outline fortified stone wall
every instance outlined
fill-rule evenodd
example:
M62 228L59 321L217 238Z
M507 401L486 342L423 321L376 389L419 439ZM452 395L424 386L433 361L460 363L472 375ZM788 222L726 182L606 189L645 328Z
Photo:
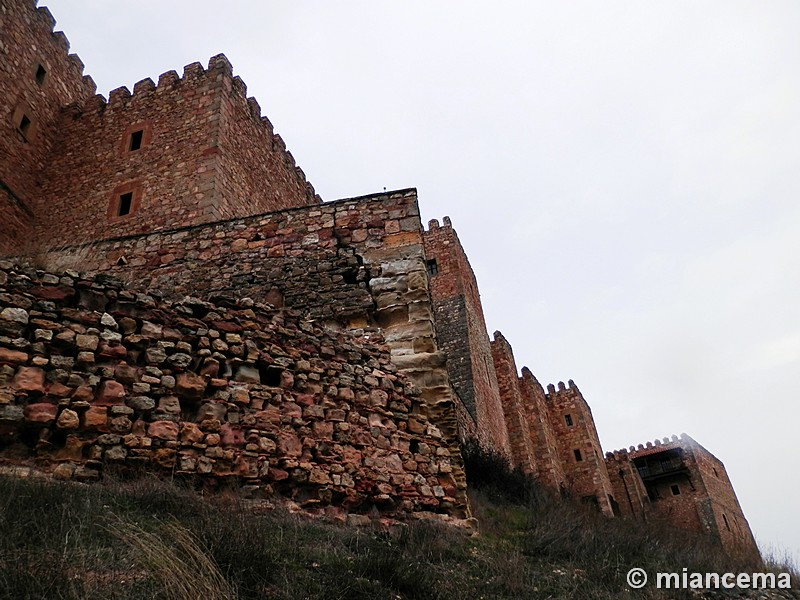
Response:
M63 276L14 270L8 263L0 263L0 459L18 463L31 460L65 478L96 480L105 470L128 471L142 469L170 472L216 483L232 478L254 491L279 492L309 507L332 505L360 512L375 507L388 513L425 510L463 514L466 509L456 481L447 439L426 416L427 410L415 385L396 369L378 331L358 335L326 329L300 318L297 313L243 300L237 304L215 305L191 297L174 304L115 285L107 278L81 279L71 272Z
M636 519L644 522L647 518L646 513L650 501L644 485L635 466L630 460L626 450L622 450L606 453L606 465L612 488L612 494L616 500L615 513L621 516Z
M543 483L553 489L566 490L566 477L559 453L559 439L552 427L548 412L546 397L543 387L527 367L523 367L521 377L518 382L521 388L536 463L538 476Z
M33 221L33 214L27 206L6 187L0 185L0 223L2 223L2 236L0 236L0 256L19 252L25 245L25 241L29 234Z
M224 82L225 92L222 96L220 115L219 159L216 186L221 198L222 211L219 218L231 218L281 210L299 206L319 204L321 200L288 150L281 136L274 133L273 127L267 116L262 116L260 107L255 98L247 97L247 87L240 77L234 77L228 81L232 68L228 62Z
M436 344L416 191L412 189L358 198L140 236L131 236L51 253L49 260L67 266L71 258L81 269L115 275L142 288L158 292L174 299L188 294L206 299L248 297L297 310L314 321L354 329L372 325L382 328L395 365L411 377L421 391L432 420L450 443L451 456L458 457L453 474L462 497L467 487L460 461L457 415L446 369L446 358Z
M424 234L425 250L435 317L436 331L439 346L448 356L447 368L451 383L475 423L476 436L483 445L510 456L511 449L480 297L476 280L466 255L449 218L445 216L443 227L435 220L430 221L428 230Z
M692 453L695 458L699 476L701 478L712 506L716 527L720 533L723 545L730 547L738 545L748 548L755 549L756 545L748 523L739 503L723 463L695 441L690 439L693 446Z

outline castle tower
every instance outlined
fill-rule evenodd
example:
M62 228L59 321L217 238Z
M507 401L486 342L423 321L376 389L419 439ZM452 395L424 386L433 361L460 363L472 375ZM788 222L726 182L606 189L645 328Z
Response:
M447 367L451 383L467 412L466 419L471 421L478 438L484 446L510 455L511 448L499 392L492 351L490 347L476 279L459 239L448 217L444 217L442 227L437 220L430 221L428 230L424 232L424 244L439 347L448 354Z
M567 482L568 493L587 502L596 503L602 513L612 515L615 500L612 495L612 487L591 411L576 385L570 379L568 387L559 381L558 388L551 384L547 388L546 402L551 426L558 442L560 456Z
M37 8L33 0L0 0L0 126L0 221L2 228L0 239L0 255L19 249L29 237L35 214L36 203L40 198L47 158L59 143L60 135L61 110L63 106L92 96L96 92L92 78L83 75L83 64L76 54L69 54L69 43L63 32L54 32L55 20L46 7Z
M491 346L492 353L499 389L511 450L512 464L526 473L533 475L537 474L536 456L531 434L527 409L517 373L517 369L511 346L500 332L496 330Z
M527 367L523 367L521 376L518 381L523 398L523 404L528 425L531 443L533 448L538 477L542 483L554 489L566 489L566 476L558 451L559 443L555 432L552 427L548 413L545 393L543 388L531 371Z
M35 217L38 240L48 248L165 230L320 203L320 199L253 98L248 98L245 85L223 54L211 58L207 69L197 62L186 66L181 77L173 70L160 75L157 84L147 77L134 85L132 94L125 86L111 91L108 101L95 95L92 80L82 77L82 62L67 52L69 46L63 34L51 32L55 22L46 8L37 9L33 0L2 0L5 13L1 49L7 58L0 69L5 133L0 140L4 156L1 169L2 215L9 214L13 236ZM30 29L36 39L29 43Z
M723 463L688 435L682 434L680 438L675 436L606 455L606 462L615 490L627 486L627 490L635 490L631 497L642 495L641 501L634 500L632 515L643 520L665 522L685 530L706 534L719 541L728 552L757 555L758 551L750 528L741 508ZM625 469L625 463L632 468Z

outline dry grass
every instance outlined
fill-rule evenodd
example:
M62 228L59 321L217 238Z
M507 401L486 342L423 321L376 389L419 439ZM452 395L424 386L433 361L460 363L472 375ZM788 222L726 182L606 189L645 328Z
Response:
M738 569L724 555L690 538L660 536L623 521L604 518L581 507L528 490L523 500L509 498L487 482L471 496L481 527L481 536L468 536L462 530L424 521L385 529L376 526L358 529L305 520L279 511L255 514L235 495L204 498L185 488L153 479L90 486L0 477L0 598L102 599L274 598L283 600L316 599L428 598L444 600L542 598L608 600L621 597L669 600L691 596L648 589L633 594L625 587L625 572L634 565L653 571Z

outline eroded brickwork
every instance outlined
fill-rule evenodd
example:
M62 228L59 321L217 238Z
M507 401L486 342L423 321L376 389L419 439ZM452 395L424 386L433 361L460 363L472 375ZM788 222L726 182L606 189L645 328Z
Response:
M395 367L378 331L356 335L324 328L299 318L299 314L247 301L222 307L191 298L175 305L104 282L19 272L0 262L0 444L5 458L34 459L60 476L86 480L96 479L109 467L128 470L147 469L215 479L235 477L252 491L279 492L311 507L330 504L362 512L373 507L391 513L414 511L462 512L447 439L427 418L419 390Z

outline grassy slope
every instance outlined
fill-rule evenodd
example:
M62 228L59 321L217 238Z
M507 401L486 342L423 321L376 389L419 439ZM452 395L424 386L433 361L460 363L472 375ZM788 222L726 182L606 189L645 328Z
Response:
M625 592L625 575L631 566L670 572L683 565L698 571L723 571L745 567L725 558L711 546L674 534L666 540L629 522L607 519L525 487L485 486L472 497L481 522L482 536L470 536L455 528L424 522L387 528L376 527L356 528L311 521L279 512L252 514L237 497L204 498L171 484L153 480L88 486L0 477L0 598L208 598L598 598L682 598L681 594L659 595L653 590Z

